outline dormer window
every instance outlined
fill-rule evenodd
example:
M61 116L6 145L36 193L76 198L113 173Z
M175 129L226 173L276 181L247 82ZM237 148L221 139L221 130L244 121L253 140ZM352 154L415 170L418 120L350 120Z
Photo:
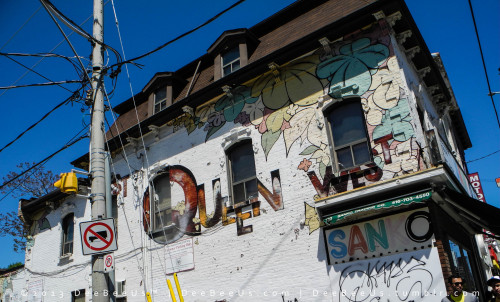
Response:
M214 80L216 81L233 73L249 64L249 59L259 42L258 38L248 30L243 28L241 29L229 30L224 32L212 45L207 51L214 59Z
M154 113L158 113L160 111L164 110L167 106L167 95L166 90L164 87L155 91L154 96Z
M240 56L239 47L234 47L222 55L222 76L226 76L235 71L239 69L240 69Z

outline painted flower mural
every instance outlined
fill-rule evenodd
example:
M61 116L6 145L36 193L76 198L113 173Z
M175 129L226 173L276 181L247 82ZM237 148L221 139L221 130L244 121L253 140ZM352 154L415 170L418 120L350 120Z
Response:
M388 175L409 172L416 159L412 146L417 144L408 143L415 135L409 112L407 97L404 93L398 62L395 56L390 56L390 48L378 41L390 41L382 38L373 39L366 36L350 42L340 42L332 45L334 56L330 57L309 54L280 66L273 63L269 66L271 70L252 81L236 87L227 89L224 95L209 101L210 105L198 108L192 113L187 112L175 122L174 126L185 126L189 133L203 127L207 140L229 122L255 127L261 135L261 145L267 159L278 139L283 138L287 157L291 150L307 157L297 164L297 168L306 172L316 169L323 178L327 173L327 167L332 165L323 112L317 107L318 99L327 95L336 99L351 96L360 96L373 151L373 159L376 165L382 169L387 168ZM404 167L399 161L405 161L412 164ZM388 160L392 156L393 160Z
M319 64L317 70L317 74L319 78L327 78L330 82L329 91L330 97L339 98L355 95L360 96L367 92L371 85L372 79L372 74L376 72L378 67L386 60L389 55L389 51L388 47L382 44L377 44L371 45L370 38L362 38L350 44L342 46L339 50L340 54L324 61Z

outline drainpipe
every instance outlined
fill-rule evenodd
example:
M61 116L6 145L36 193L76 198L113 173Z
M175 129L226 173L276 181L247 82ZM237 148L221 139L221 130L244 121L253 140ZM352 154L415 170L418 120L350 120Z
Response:
M105 185L106 189L105 192L106 214L107 218L113 218L112 207L111 184L110 158L110 153L106 151L105 158ZM116 296L113 294L116 290L115 275L115 271L113 270L108 273L109 288L110 294L110 301L115 302ZM115 260L115 270L116 268L116 258ZM115 235L116 233L116 226L115 224Z

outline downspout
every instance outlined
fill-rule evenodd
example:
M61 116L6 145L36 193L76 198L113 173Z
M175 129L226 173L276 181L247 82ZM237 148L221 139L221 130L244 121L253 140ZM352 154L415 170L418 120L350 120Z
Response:
M108 218L113 218L112 207L111 184L110 158L110 153L106 151L105 158L105 194L106 216ZM116 298L114 294L112 294L116 291L115 272L113 268L108 274L109 281L110 301L115 302ZM116 233L116 224L115 226L115 235ZM116 262L115 265L116 268Z

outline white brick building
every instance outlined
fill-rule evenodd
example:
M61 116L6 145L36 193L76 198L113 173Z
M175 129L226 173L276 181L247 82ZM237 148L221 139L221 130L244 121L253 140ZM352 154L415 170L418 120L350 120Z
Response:
M484 292L482 285L489 271L481 253L486 252L477 233L483 228L497 231L492 219L499 210L474 200L474 193L466 179L463 151L471 144L439 56L430 54L403 2L395 1L330 1L299 1L249 29L226 30L209 48L206 55L174 72L160 72L133 98L115 107L119 117L106 136L111 147L117 246L115 257L115 281L120 284L120 300L145 301L145 293L150 293L153 301L171 301L166 279L173 281L172 273L177 271L185 301L369 301L386 297L391 301L439 301L446 293L445 279L452 273L460 273L470 291ZM90 256L83 256L79 224L92 219L85 189L75 196L56 192L22 205L23 215L31 224L31 237L26 254L25 283L17 288L26 292L11 301L41 301L33 292L44 293L43 301L79 301L79 296L91 302ZM76 167L88 169L87 155L72 162ZM473 218L480 210L483 221ZM141 123L135 119L136 109Z

